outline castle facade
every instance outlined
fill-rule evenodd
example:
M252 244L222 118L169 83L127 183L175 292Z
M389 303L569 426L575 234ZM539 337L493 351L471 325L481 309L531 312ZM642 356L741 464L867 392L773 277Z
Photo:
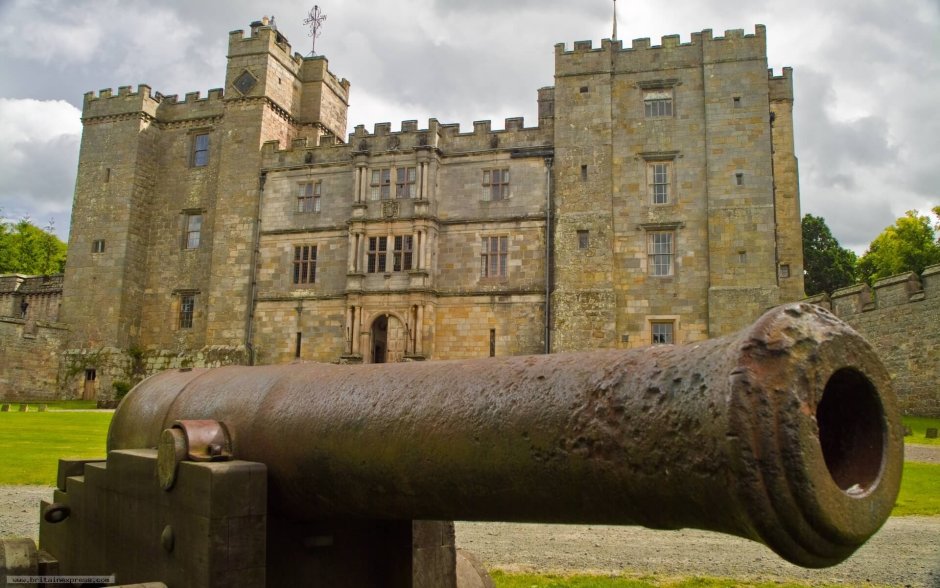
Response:
M332 74L324 57L301 57L277 30L261 22L230 34L225 88L178 97L160 95L144 85L85 95L82 140L60 319L70 330L62 360L72 368L64 386L87 392L89 377L106 397L112 380L133 379L167 367L229 363L283 363L297 360L368 363L474 357L691 342L736 331L771 306L803 297L799 192L793 141L791 69L776 77L767 68L765 30L694 33L687 44L670 35L653 47L648 39L555 47L555 86L538 89L538 124L511 117L497 130L486 120L465 131L450 123L404 121L396 132L386 122L345 136L350 83Z

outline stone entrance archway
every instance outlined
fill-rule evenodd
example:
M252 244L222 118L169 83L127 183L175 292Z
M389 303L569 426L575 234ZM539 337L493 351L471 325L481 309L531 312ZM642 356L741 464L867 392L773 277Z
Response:
M371 332L371 346L370 355L371 363L389 363L402 361L405 353L406 339L406 330L403 324L395 315L385 314L376 318L372 325Z

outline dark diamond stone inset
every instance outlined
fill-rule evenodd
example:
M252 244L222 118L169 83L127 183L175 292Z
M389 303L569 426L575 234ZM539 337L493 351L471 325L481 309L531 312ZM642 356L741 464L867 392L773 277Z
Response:
M234 85L237 90L243 94L248 94L258 81L247 71L245 71L235 80Z

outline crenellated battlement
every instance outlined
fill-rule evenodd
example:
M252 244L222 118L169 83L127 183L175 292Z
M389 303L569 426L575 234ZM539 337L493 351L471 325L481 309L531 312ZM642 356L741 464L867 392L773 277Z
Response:
M754 34L748 34L742 29L725 30L724 36L714 37L711 28L691 34L690 41L683 43L677 34L662 36L659 45L652 45L649 38L634 39L629 47L624 47L622 42L603 39L600 47L595 47L592 41L576 41L570 51L564 43L555 44L556 75L578 75L587 72L610 71L612 66L614 72L647 71L666 67L675 68L700 66L705 63L736 60L766 59L766 26L756 25Z
M152 90L150 86L145 84L139 84L136 92L132 92L132 86L120 86L116 94L112 88L100 89L97 93L93 91L85 92L83 101L87 104L92 101L125 98L123 99L140 97L145 99L150 98L157 100L156 96L152 96Z
M96 92L87 92L84 97L83 119L87 122L97 119L110 118L125 115L143 115L160 122L173 122L189 119L217 116L222 115L224 91L220 88L210 89L207 96L203 97L200 91L186 93L183 102L179 101L178 95L164 95L158 92L153 92L150 86L141 83L135 93L130 86L120 86L116 93L111 89L103 89Z
M805 300L829 309L863 335L878 353L892 377L904 413L928 416L940 416L940 398L937 393L938 356L940 356L940 264L926 267L920 276L911 272L882 279L872 285L862 284L840 289L829 295L823 294Z
M203 98L200 91L186 93L183 102L179 102L178 95L162 95L157 93L156 97L162 104L162 106L185 105L194 105L198 102L209 102L218 100L222 100L224 96L224 92L222 88L215 88L209 90L207 97Z
M821 294L805 300L827 308L842 318L848 318L853 316L932 299L940 298L940 264L927 267L920 276L912 272L897 275L879 280L870 286L866 284L858 284L836 290L831 295Z
M145 84L139 84L136 92L132 91L131 86L120 86L116 95L111 88L103 89L96 92L87 92L84 96L83 111L82 116L83 120L122 115L142 113L155 119L160 100L157 95L152 95L151 87Z
M270 25L263 19L252 24L247 38L243 30L234 30L229 32L229 58L259 53L269 53L279 54L285 59L291 62L299 69L304 61L304 57L298 52L293 52L289 41L275 28Z
M329 62L323 55L303 58L303 65L300 76L304 82L316 82L321 81L325 83L346 100L348 100L350 86L350 82L345 78L340 78L329 70Z
M431 148L456 152L488 150L540 145L551 138L541 126L525 127L524 117L511 117L504 120L502 129L494 129L491 120L474 121L472 131L462 132L459 123L441 123L436 119L430 119L427 128L421 130L415 120L402 121L399 132L391 131L391 122L376 123L372 133L367 132L364 125L358 125L349 137L349 145L355 151L379 152L419 148Z
M784 67L780 76L775 76L772 69L768 69L768 76L770 91L770 101L787 101L792 102L794 98L793 90L792 67Z
M357 125L345 145L331 135L323 135L317 144L311 139L296 139L287 149L282 149L277 141L269 141L262 146L263 166L286 166L347 161L355 154L384 155L430 149L440 151L445 155L539 147L550 145L552 138L551 130L544 127L526 127L523 116L504 119L503 129L494 129L491 120L474 121L472 131L463 132L459 123L446 124L430 118L426 128L420 128L417 120L406 120L401 122L399 131L393 131L391 122L375 123L372 132L367 131L364 125Z

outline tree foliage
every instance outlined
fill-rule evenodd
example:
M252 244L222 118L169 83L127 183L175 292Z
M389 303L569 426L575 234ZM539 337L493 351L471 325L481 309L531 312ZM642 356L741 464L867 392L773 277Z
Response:
M867 251L859 260L858 267L861 276L868 282L910 271L920 274L927 266L940 263L940 246L930 217L926 215L918 215L916 211L909 211L892 225L888 227L872 241ZM940 205L932 210L940 217Z
M52 233L53 228L50 224L45 230L35 226L27 218L15 223L0 221L0 274L15 273L30 275L49 275L63 272L66 258L66 245Z
M801 220L803 244L804 268L804 286L806 294L810 296L825 292L830 293L835 290L855 283L856 277L855 269L857 258L854 252L841 247L822 218L808 214Z

